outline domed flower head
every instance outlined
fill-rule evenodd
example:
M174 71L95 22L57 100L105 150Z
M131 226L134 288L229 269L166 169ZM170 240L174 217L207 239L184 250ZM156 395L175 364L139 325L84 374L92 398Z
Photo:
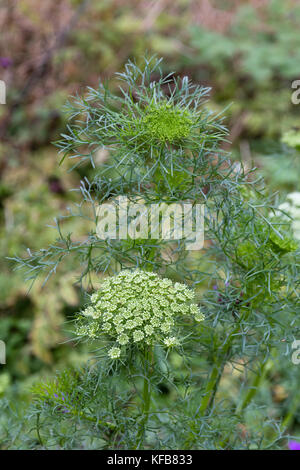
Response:
M92 295L90 305L80 313L77 325L77 335L93 339L106 337L111 345L107 355L112 359L119 359L129 346L140 347L160 343L169 348L180 345L178 320L183 317L191 318L198 322L205 318L194 301L194 292L183 284L175 283L168 279L162 279L157 274L138 270L131 271L125 270L117 275L109 278L103 282L100 289Z

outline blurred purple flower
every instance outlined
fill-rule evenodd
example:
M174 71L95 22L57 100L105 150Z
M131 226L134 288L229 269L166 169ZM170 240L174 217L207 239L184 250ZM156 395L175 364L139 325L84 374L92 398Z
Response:
M0 63L1 67L6 68L10 67L12 64L12 60L10 58L6 57L0 57Z
M290 441L288 445L289 445L289 449L292 450L300 450L300 442L294 441Z

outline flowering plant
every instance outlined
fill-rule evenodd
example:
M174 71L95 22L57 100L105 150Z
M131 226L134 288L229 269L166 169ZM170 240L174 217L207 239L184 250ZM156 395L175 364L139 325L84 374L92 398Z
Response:
M290 407L280 423L269 417L260 392L264 377L272 371L278 357L288 363L293 339L300 333L299 314L299 243L294 239L290 221L279 221L271 216L278 208L264 187L263 181L230 160L222 145L227 133L220 115L215 115L205 104L209 90L192 84L187 78L164 77L160 61L153 58L140 66L129 61L123 73L118 75L122 82L119 95L100 83L98 90L89 89L86 95L69 103L70 124L58 144L64 155L78 160L75 165L91 163L94 172L92 179L84 178L78 191L82 201L70 210L70 217L80 217L89 231L85 238L65 233L61 225L66 216L57 220L58 238L56 243L23 259L17 258L19 265L26 268L32 281L43 272L48 278L69 256L75 261L79 284L89 295L87 304L76 317L76 337L84 339L95 348L91 363L75 374L60 375L50 386L39 385L35 389L35 403L30 415L37 418L36 427L40 445L80 447L83 441L86 448L148 449L277 448L297 406L298 395L290 399ZM187 239L142 238L100 239L97 235L98 205L126 195L133 201L141 199L146 207L154 202L205 204L204 226L205 244L200 252L187 251ZM104 151L107 159L99 161L99 153ZM249 419L254 408L255 419Z

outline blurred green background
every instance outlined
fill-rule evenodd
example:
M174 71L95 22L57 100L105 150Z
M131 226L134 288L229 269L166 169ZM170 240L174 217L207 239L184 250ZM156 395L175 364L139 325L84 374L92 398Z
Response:
M83 93L85 86L97 86L99 79L105 80L121 69L129 58L139 61L145 54L163 56L165 71L188 76L197 83L212 87L210 107L218 111L229 105L226 113L233 159L244 161L245 166L259 166L271 191L279 191L281 201L288 192L299 191L300 161L298 152L281 141L286 132L297 133L300 123L299 107L291 103L293 80L300 79L300 6L298 1L283 0L92 0L88 1L70 0L0 0L0 78L7 84L7 105L0 105L0 198L1 242L0 277L0 338L7 344L7 365L0 365L0 397L18 395L19 403L26 402L31 384L35 380L67 365L83 362L88 356L88 351L68 341L68 321L79 308L83 297L76 283L76 267L67 263L43 286L40 280L28 291L30 286L7 258L26 254L27 247L33 250L45 247L55 239L55 231L48 227L56 215L64 213L77 195L69 189L78 187L81 178L89 176L90 168L82 166L71 173L66 172L71 166L67 161L60 167L56 149L51 143L64 131L65 119L62 109L69 94ZM275 368L273 374L264 382L265 398L272 411L285 406L293 381L288 380L285 370ZM67 229L80 235L80 222L67 221ZM300 425L295 417L295 430ZM100 162L106 155L99 155Z

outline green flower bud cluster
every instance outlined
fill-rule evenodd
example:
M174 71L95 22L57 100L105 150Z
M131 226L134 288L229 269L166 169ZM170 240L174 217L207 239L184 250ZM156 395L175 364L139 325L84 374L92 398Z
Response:
M157 274L138 270L132 271L124 270L117 275L107 279L102 284L100 289L91 296L91 304L81 312L77 326L77 334L93 339L99 338L104 335L111 341L115 343L108 352L110 359L118 359L121 355L123 349L132 344L139 345L149 345L159 342L170 348L179 344L176 334L176 319L181 316L191 316L197 321L201 321L205 318L194 301L194 292L181 283L174 283L168 279L161 279Z
M139 147L141 145L146 146L154 144L171 144L175 145L181 143L191 135L194 118L190 112L164 100L158 103L153 103L146 107L142 112L142 116L133 120L123 128L120 132L126 140L127 143L139 143Z
M288 253L296 250L298 245L297 244L293 238L288 236L283 236L281 239L275 232L271 232L270 235L270 245L272 248L274 252L282 254Z
M254 268L261 263L263 259L262 257L261 248L259 252L259 250L253 242L249 241L241 242L237 247L236 254L239 261L246 269L250 270ZM269 235L269 239L267 243L267 247L272 249L270 250L281 255L291 252L297 249L297 243L290 237L286 235L281 238L273 231ZM270 254L267 252L265 253L268 255Z
M182 140L188 137L191 131L192 123L191 115L186 111L178 108L166 102L164 102L157 105L152 105L148 107L146 114L142 121L146 133L151 138L163 143L167 142L171 143Z

